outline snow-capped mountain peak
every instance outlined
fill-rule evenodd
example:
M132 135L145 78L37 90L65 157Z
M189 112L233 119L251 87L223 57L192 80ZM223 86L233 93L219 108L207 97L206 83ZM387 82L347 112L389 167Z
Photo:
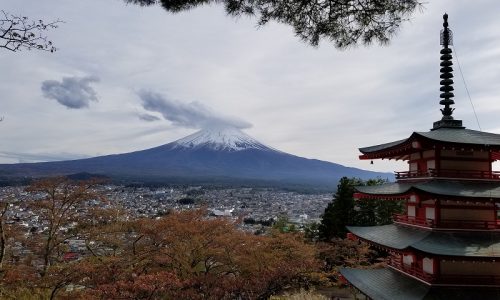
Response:
M179 147L186 148L201 148L203 147L215 150L238 151L247 149L276 150L262 144L239 129L234 127L214 127L203 129L195 133L173 142L175 148Z

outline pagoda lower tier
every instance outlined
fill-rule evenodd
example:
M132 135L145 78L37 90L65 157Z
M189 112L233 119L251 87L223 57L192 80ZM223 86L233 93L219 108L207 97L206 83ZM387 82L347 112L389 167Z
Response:
M386 268L362 270L350 269L342 269L341 273L345 279L367 296L373 299L480 299L500 299L500 232L492 231L481 231L477 232L463 231L439 231L427 230L399 224L364 227L348 227L349 231L358 238L376 247L387 251L390 255Z
M374 246L382 248L390 253L389 267L403 274L411 277L429 285L438 286L447 286L451 285L500 287L500 232L455 232L431 231L395 224L381 226L363 227L348 227L349 231L357 237L369 243Z

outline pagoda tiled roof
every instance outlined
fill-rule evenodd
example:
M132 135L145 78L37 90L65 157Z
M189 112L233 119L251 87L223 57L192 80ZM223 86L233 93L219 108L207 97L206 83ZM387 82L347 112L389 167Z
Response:
M412 245L412 247L427 253L432 253L437 255L441 255L463 257L483 257L487 258L492 257L500 257L500 233L496 232L440 232L433 232L423 239Z
M391 225L361 227L353 226L348 226L347 229L354 234L362 239L367 240L386 247L400 250L405 249L427 237L432 232L417 229L412 227L404 227L391 224Z
M500 146L500 134L486 132L467 129L439 128L441 129L425 132L416 132L416 134L427 138L436 141L463 144L485 145L492 146Z
M500 198L500 182L465 180L445 180L435 179L437 180L422 181L410 183L390 183L381 185L369 186L356 186L356 190L364 194L377 195L399 195L407 193L413 190L421 191L437 195L451 196L455 197L476 198L495 199Z
M341 274L353 285L366 295L372 299L383 300L419 300L423 299L431 288L427 285L410 277L402 275L398 272L388 268L378 269L368 269L364 270L360 269L351 269L345 268L340 270Z
M443 287L431 286L412 278L390 268L374 269L351 269L345 268L340 270L342 276L363 293L372 299L379 300L426 300L449 299L460 300L483 299L500 299L500 288L453 286L455 287Z
M399 146L409 141L409 138L405 139L404 139L392 142L382 144L378 145L371 146L362 148L359 148L359 151L363 153L367 153L376 152L382 150L388 149L394 147Z
M486 132L460 128L439 128L439 129L426 132L413 132L408 138L388 143L367 147L359 148L360 152L367 154L382 151L403 147L404 146L419 138L424 138L436 142L457 144L466 145L476 145L492 147L497 149L500 148L500 134Z
M430 231L406 226L391 224L391 225L360 227L350 226L346 228L351 232L362 239L393 249L400 250L411 248L435 255L463 257L493 258L500 257L500 232L465 232L461 231L455 232Z
M386 183L386 184L370 186L356 186L355 189L359 192L366 194L377 195L397 195L404 194L410 191L413 186L418 184L406 183Z

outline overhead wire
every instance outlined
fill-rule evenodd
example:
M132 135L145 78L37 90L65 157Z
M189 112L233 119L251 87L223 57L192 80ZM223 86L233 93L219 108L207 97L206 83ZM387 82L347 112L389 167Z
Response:
M464 77L460 62L459 61L458 53L455 46L453 45L452 45L456 60L463 83L469 100L475 117L479 130L482 131L478 117L471 97L469 91L466 81Z

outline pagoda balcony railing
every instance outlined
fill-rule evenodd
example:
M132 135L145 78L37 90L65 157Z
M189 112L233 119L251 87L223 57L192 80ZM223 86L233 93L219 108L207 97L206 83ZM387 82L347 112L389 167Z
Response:
M427 177L441 177L456 178L477 179L496 180L500 180L500 171L489 171L467 170L462 170L440 169L430 169L422 171L423 170L411 171L399 171L395 172L396 179L407 179Z
M433 228L435 225L434 220L430 219L421 218L410 216L403 214L395 214L393 217L394 222L403 223L412 225L416 225Z
M393 217L394 222L402 223L405 224L422 226L426 227L440 229L438 228L447 229L461 229L484 230L491 230L500 229L500 220L489 221L463 220L440 220L438 221L430 219L414 217L403 214L395 214Z
M391 258L389 261L389 265L405 273L416 277L425 281L429 283L432 283L436 281L436 276L423 271L422 268L417 267L415 264L408 265L401 262L399 258L395 257L397 258Z
M404 273L411 275L431 284L440 284L447 285L445 284L456 285L485 285L496 286L500 285L500 276L496 275L478 275L438 274L431 274L426 272L420 267L414 264L409 265L402 263L398 257L392 257L389 261L389 265L399 270Z

